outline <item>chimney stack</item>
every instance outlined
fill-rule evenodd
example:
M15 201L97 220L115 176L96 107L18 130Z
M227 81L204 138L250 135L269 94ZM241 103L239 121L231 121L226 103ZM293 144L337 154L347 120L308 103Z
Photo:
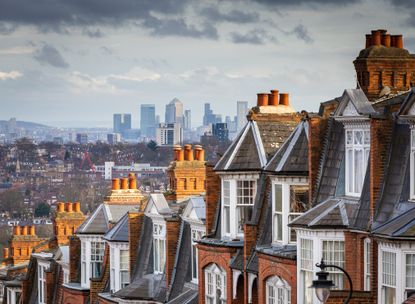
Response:
M63 202L59 202L58 205L57 211L60 213L63 212L65 212L65 206Z
M270 90L271 94L269 94L269 98L268 103L270 106L277 106L279 104L279 100L278 96L279 92L278 90Z
M121 181L121 189L124 190L128 190L128 178L122 178Z
M23 235L27 235L28 233L28 227L27 226L23 226L21 230L21 234Z
M268 106L268 94L266 93L258 93L257 96L257 105L258 107L263 106Z
M383 36L382 34L382 45L384 45L386 47L390 47L391 45L391 38L390 34L386 34L386 32Z
M75 202L74 205L74 212L80 213L81 211L80 202Z
M372 30L372 45L379 46L381 45L381 32L378 30Z
M365 48L369 48L372 44L372 38L371 34L366 34L366 43Z
M14 226L14 235L20 235L21 234L20 231L20 226Z
M289 94L287 93L280 93L279 97L280 95L279 105L289 106Z
M133 190L137 189L136 177L134 173L129 173L129 189L133 189Z
M66 211L69 213L73 212L73 207L71 202L67 202L66 205Z
M205 160L204 157L204 151L201 145L195 145L195 159L199 161L203 161Z
M403 49L403 36L401 35L393 35L395 38L395 45L392 45L397 48Z
M112 180L112 190L119 190L120 188L120 182L119 178L115 178L113 179Z
M183 147L185 148L184 155L184 159L187 161L193 161L194 159L194 157L192 147L190 144L187 144Z
M35 226L30 226L29 229L29 233L31 236L35 236L36 235L35 230Z
M180 157L180 150L182 150L180 145L175 145L173 149L174 153L174 161L179 161Z
M3 258L5 259L9 258L9 249L10 248L6 247L4 248L3 249Z

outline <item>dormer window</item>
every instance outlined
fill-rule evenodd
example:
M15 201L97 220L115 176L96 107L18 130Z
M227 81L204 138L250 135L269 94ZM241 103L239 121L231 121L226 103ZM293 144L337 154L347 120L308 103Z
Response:
M410 174L410 185L411 199L415 199L415 129L411 129L411 141L410 168L411 173Z
M105 244L100 237L90 236L83 236L81 239L81 283L82 287L89 288L90 284L90 278L96 278L101 277L104 254Z
M256 180L252 179L230 180L227 179L222 181L222 231L224 236L233 237L243 237L243 231L245 222L251 218L256 191Z
M154 272L155 274L159 274L164 272L165 262L166 246L165 248L166 236L166 228L164 224L160 223L153 223L153 258Z
M355 196L360 196L362 189L368 161L370 149L370 132L369 125L364 127L354 128L346 128L345 138L346 150L345 148L346 158L346 195Z
M119 243L115 242L113 243L109 243L110 249L110 281L111 291L115 292L129 285L129 245L124 243Z

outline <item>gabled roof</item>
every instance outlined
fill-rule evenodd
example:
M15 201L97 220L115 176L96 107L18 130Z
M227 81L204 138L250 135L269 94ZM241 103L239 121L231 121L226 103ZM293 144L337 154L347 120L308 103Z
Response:
M338 107L334 113L334 116L364 116L376 113L371 104L364 93L362 89L346 89L340 99L340 103Z
M136 205L126 204L127 205L119 204L109 204L103 203L98 206L76 231L77 234L104 234L110 229L110 224L114 224L118 222L122 216L126 214L128 211L137 210L138 207Z
M377 228L373 230L373 234L387 237L398 238L415 238L415 207L410 210L390 220Z
M256 121L248 121L244 128L216 165L214 171L256 171L261 170L289 136L297 124L297 122L287 120L283 121L261 120Z
M145 213L149 214L166 215L171 215L173 212L169 206L169 205L164 195L159 193L152 193L154 194L150 194L149 200L145 209Z
M104 237L107 241L118 242L128 242L129 240L128 217L128 213L126 213L117 223L117 224L110 229L105 235Z
M183 219L186 220L204 223L206 219L206 213L205 200L203 196L194 196L192 197L188 198L186 207L184 210L182 214Z
M277 173L278 174L307 174L308 170L308 129L309 125L307 121L302 121L294 130L289 137L271 159L265 168L265 170Z

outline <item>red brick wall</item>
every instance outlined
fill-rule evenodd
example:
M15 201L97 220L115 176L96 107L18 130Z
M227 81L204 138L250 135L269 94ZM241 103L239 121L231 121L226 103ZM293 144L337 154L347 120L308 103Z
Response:
M205 285L204 268L212 263L216 264L226 271L226 282L227 290L226 288L227 303L241 303L240 300L242 299L232 300L232 271L229 266L229 262L236 252L236 248L225 247L221 247L209 246L200 244L197 245L198 249L198 260L199 282L198 286L199 290L199 304L205 304Z
M213 165L209 164L206 164L206 195L205 199L206 203L206 233L207 235L211 233L214 227L214 223L216 211L218 207L218 202L220 198L221 186L221 181L219 175L213 171Z
M83 291L72 289L66 288L68 287L63 287L63 298L62 303L69 304L76 304L85 303L89 296L89 291Z
M57 290L56 295L56 299L55 297L56 304L64 304L63 299L63 281L64 275L62 267L59 265L56 267L60 269L59 274Z
M144 218L144 212L129 212L128 214L129 236L129 244L130 266L130 275L132 275L135 268L137 250L141 232L143 222Z
M351 299L349 303L350 304L372 304L376 303L371 298L370 292L358 291L354 291ZM343 304L345 299L348 295L348 291L331 291L330 296L326 303L329 304Z
M104 289L110 277L110 264L109 245L107 244L106 243L103 261L103 267L101 275L99 278L91 278L90 281L90 303L96 303L96 302L98 298L98 293L101 293Z
M53 297L55 282L55 277L57 269L57 265L53 265L50 270L45 272L46 276L46 289L45 293L46 297L46 303L49 304L53 304Z
M166 219L166 278L167 288L170 283L174 267L175 257L176 256L178 237L179 239L180 222L179 218Z
M75 236L73 236L69 238L69 254L70 258L69 265L69 272L70 282L79 282L80 274L80 270L81 248L81 242L79 238Z
M282 278L291 285L291 304L297 304L297 280L296 276L297 272L296 267L296 261L288 259L284 259L259 253L258 256L258 276L257 280L258 288L258 303L262 304L266 303L266 280L270 277L276 275Z

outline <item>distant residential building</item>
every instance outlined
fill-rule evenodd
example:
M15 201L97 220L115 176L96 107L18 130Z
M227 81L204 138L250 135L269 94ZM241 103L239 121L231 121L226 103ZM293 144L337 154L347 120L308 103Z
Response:
M117 143L121 142L121 134L117 133L110 133L108 134L107 135L107 142L111 145L113 145Z
M85 133L77 133L76 136L76 142L80 144L87 144L88 142L88 135Z
M183 131L181 125L182 124L176 123L172 124L160 124L156 132L156 140L158 145L163 146L171 146L179 144L181 144L183 140Z
M141 137L144 137L155 138L157 124L156 126L155 104L142 104L140 108L140 125Z
M131 128L131 114L114 114L113 117L113 129L114 133L119 133L123 135L124 136L125 131L130 130Z
M190 130L191 128L191 110L185 110L184 115L184 119L183 126L184 130Z
M127 131L126 129L122 135L124 140L128 142L138 142L141 134L139 129L128 129Z
M175 98L170 102L170 103L166 105L165 118L165 123L167 124L178 123L182 125L183 123L183 104L179 99Z
M240 131L245 125L247 121L246 116L248 112L248 102L246 101L237 101L237 116L236 125L237 131Z
M212 133L215 138L220 142L225 142L229 140L229 131L226 123L217 123L212 125Z
M63 145L63 138L61 137L54 137L53 139L53 143L59 145Z

